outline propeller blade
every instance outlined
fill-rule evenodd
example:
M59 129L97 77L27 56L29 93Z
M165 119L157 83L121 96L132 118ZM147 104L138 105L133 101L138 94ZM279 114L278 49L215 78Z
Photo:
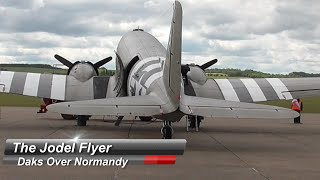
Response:
M189 72L187 71L190 71L190 68L188 64L184 65L181 65L181 72L183 76L187 76L185 75Z
M107 63L112 60L112 57L111 56L106 58L102 60L101 60L94 64L93 63L93 67L97 69Z
M200 66L200 68L204 70L208 68L214 64L217 63L218 60L216 59L214 59Z
M72 63L68 60L56 54L57 55L54 55L55 58L64 65L70 68L71 67L73 66L73 63Z

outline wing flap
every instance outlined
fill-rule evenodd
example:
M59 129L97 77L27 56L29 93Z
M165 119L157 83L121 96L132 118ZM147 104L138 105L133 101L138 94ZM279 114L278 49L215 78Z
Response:
M297 117L299 114L296 112L289 109L284 108L280 107L256 104L230 101L221 100L189 96L183 95L181 99L180 106L181 111L187 114L199 115L207 117L240 118L270 119L275 118L275 119L292 118Z
M90 115L116 115L120 116L125 115L148 116L159 115L162 111L161 107L163 104L160 99L154 96L150 95L146 95L144 96L140 96L120 97L103 99L82 101L78 101L58 103L48 106L48 110L54 112L65 114Z

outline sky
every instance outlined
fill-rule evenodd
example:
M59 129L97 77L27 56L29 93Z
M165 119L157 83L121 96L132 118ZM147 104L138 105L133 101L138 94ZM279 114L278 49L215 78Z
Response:
M183 41L182 64L193 63L200 65L216 57L219 61L211 68L227 68L250 69L272 73L287 73L295 71L303 71L311 73L320 73L320 1L316 0L203 0L181 0L183 11ZM139 27L153 35L166 47L168 41L174 1L168 0L52 0L0 0L0 63L7 63L60 64L54 58L54 54L58 54L74 62L80 60L90 61L94 63L109 56L115 57L114 51L122 36L133 29ZM115 61L113 60L104 67L111 69L115 69Z

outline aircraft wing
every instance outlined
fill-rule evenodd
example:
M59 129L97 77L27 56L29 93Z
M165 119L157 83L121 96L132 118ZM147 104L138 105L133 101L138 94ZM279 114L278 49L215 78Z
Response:
M93 77L85 82L81 82L76 79L72 76L51 74L28 73L24 72L0 71L0 92L18 94L37 97L46 98L65 101L82 100L98 99L105 98L106 96L109 79L109 77L97 76Z
M191 81L184 88L184 92L186 95L231 101L244 102L259 102L277 100L287 100L295 98L299 98L320 96L320 78L246 78L244 79L208 79L204 85L200 85Z
M114 115L123 116L127 115L142 116L146 116L159 115L164 111L160 108L164 104L158 97L151 95L146 95L144 96L137 96L119 97L102 99L82 101L65 102L53 104L47 107L49 111L65 114L90 115Z
M285 108L273 106L264 105L248 103L229 101L214 99L182 95L180 103L180 111L186 114L197 115L208 117L222 118L243 118L266 119L281 119L294 118L300 115L296 112Z

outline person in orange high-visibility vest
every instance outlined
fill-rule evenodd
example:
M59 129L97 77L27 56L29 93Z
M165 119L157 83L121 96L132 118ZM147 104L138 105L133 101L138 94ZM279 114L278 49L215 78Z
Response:
M299 99L293 99L291 107L291 109L299 113L299 116L295 118L294 119L294 123L301 123L301 112L303 109L303 105L302 101L298 98Z

